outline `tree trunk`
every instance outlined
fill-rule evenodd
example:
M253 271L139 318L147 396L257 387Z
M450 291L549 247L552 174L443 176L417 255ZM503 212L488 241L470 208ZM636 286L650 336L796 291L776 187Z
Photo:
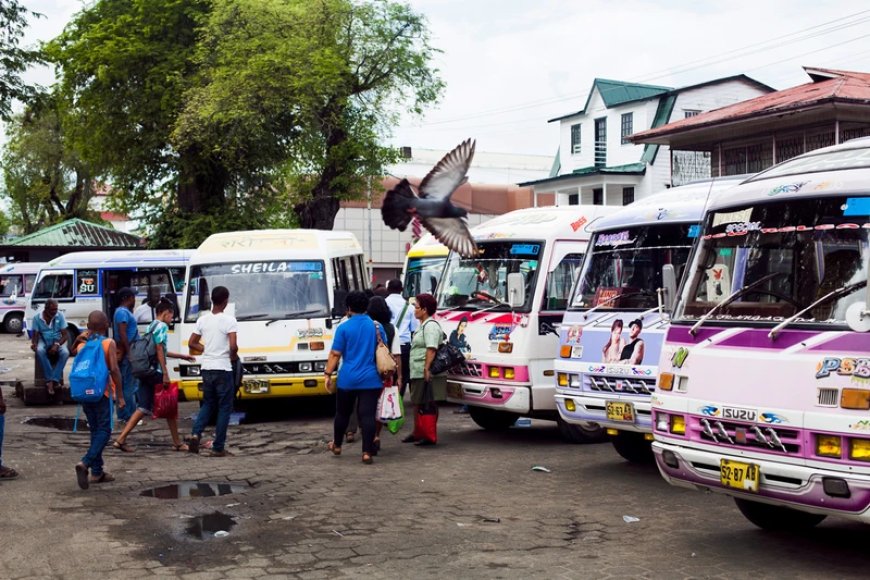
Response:
M294 208L298 216L300 227L310 229L333 230L335 218L340 208L339 200L346 191L336 191L334 184L338 176L342 174L344 168L339 151L347 139L347 134L342 124L342 106L333 102L326 106L321 115L327 125L326 131L326 140L325 161L323 170L311 193L311 198L301 203L297 204Z
M181 153L177 197L178 207L182 212L198 214L220 210L226 204L226 189L229 181L229 177L225 167L216 159L212 157L203 158L198 147L194 146Z

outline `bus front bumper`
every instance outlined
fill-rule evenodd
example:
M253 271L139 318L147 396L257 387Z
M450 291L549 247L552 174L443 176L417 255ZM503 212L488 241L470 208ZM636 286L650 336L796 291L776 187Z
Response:
M449 401L455 403L489 408L496 410L524 414L531 412L531 388L527 386L517 385L477 383L465 382L447 378L447 396Z
M244 376L241 387L237 390L237 398L246 400L295 397L306 396L329 395L324 385L323 374L317 375L294 377L279 377L259 378L255 376ZM202 400L202 379L183 379L180 384L180 389L187 401Z
M614 395L606 398L587 395L581 392L575 393L560 389L556 391L555 400L559 414L564 421L570 424L587 424L592 421L605 428L631 432L652 433L651 404L649 397L637 397ZM630 409L630 417L622 415L620 421L608 416L608 403L617 403L623 405L621 409L624 414L627 405Z

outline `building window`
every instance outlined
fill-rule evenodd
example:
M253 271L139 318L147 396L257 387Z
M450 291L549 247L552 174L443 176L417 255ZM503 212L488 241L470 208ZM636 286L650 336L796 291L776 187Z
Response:
M628 205L634 202L635 196L635 187L623 187L622 194L622 205Z
M581 124L575 124L571 126L571 152L576 155L581 153Z
M568 205L579 205L579 196L578 192L573 194L569 194L568 197Z
M626 113L621 115L621 143L625 144L630 142L628 138L633 132L633 113Z
M702 112L699 110L684 110L684 118L687 118L694 117L700 114Z
M607 138L606 117L595 119L595 148L594 165L597 167L601 167L606 166L607 150Z
M593 205L604 205L604 200L603 189L599 188L593 190Z

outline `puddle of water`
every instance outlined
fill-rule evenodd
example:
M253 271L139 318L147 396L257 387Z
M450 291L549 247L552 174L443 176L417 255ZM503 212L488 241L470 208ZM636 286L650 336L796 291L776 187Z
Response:
M140 493L141 496L152 497L160 499L177 499L222 496L245 491L249 486L242 484L195 482L179 482L181 483L171 484L145 490Z
M50 416L46 417L32 417L26 418L23 422L24 424L50 428L66 431L73 431L76 423L75 418L71 417L63 417ZM84 416L79 418L77 428L78 432L88 432L88 423Z
M193 518L186 531L188 535L200 540L226 536L229 531L237 524L232 517L220 512L214 512L209 514Z

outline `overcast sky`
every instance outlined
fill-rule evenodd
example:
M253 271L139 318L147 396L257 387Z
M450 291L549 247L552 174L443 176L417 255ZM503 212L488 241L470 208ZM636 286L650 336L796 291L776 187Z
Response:
M668 0L410 0L412 7L428 18L434 46L442 50L436 62L447 85L442 101L420 120L408 119L394 132L393 144L448 150L468 136L478 139L478 151L552 155L557 147L557 124L547 124L547 119L581 109L595 77L678 87L743 72L778 89L808 82L801 65L870 71L870 8L865 0L730 0L723 2ZM25 5L47 16L32 22L26 41L48 40L60 32L70 17L84 5L80 0L24 0ZM50 70L30 72L27 80L50 84Z

